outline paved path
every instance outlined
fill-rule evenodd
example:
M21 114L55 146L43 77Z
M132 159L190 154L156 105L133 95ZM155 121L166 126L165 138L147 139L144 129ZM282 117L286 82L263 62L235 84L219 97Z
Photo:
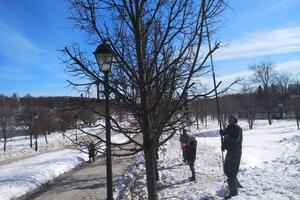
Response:
M88 163L70 172L64 174L60 177L53 183L43 189L39 192L30 196L24 197L20 199L33 200L102 200L106 199L106 170L105 161L103 156L92 163ZM133 157L123 157L121 158L114 158L112 163L113 165L113 175L114 181L123 174L124 171L131 162Z

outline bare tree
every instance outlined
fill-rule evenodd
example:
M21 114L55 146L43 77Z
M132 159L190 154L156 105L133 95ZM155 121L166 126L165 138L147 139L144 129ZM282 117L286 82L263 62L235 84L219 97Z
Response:
M32 142L34 130L34 115L36 112L36 107L33 101L33 99L29 94L21 100L21 103L22 109L18 119L18 120L22 126L23 125L26 130L28 136L29 134L30 136L30 145L31 149L33 147Z
M72 120L71 118L72 116L70 111L68 111L58 110L56 113L58 130L61 131L63 135L63 139L65 139L65 132L69 129L70 129L72 124Z
M300 129L299 125L300 117L300 97L295 95L296 96L292 96L290 100L291 102L290 101L291 105L291 108L294 113L297 124L297 127L299 131Z
M10 108L8 97L1 95L0 98L0 121L1 131L3 136L4 142L3 150L6 151L7 140L8 136L9 129L11 128L12 124L13 117L13 113L11 107Z
M58 128L58 126L57 119L56 119L54 111L50 109L44 108L40 107L42 108L38 108L37 111L38 117L36 125L36 130L38 130L38 134L43 135L45 139L46 144L48 143L47 136L50 133L57 130Z
M89 44L96 45L105 39L110 45L114 53L116 63L110 77L110 82L119 84L110 84L109 89L114 96L118 97L120 102L125 105L131 115L130 122L136 126L129 128L111 118L114 131L121 132L137 147L130 149L131 154L144 150L148 195L148 199L157 200L156 182L157 178L156 153L159 145L163 144L175 134L182 116L178 118L175 114L179 111L185 103L183 96L192 85L191 79L200 75L209 56L220 46L217 42L210 51L204 53L200 51L204 44L206 34L204 30L204 21L207 21L212 31L218 16L226 8L223 0L192 1L188 0L175 0L165 1L161 0L151 1L138 0L134 1L122 0L114 0L110 1L102 0L70 0L71 8L71 19L76 27L88 34ZM63 51L66 56L64 61L67 65L67 71L76 78L80 78L81 82L68 81L71 85L82 91L90 91L94 87L103 84L103 78L94 61L77 45L67 46ZM206 94L198 94L185 101L190 101ZM142 135L142 142L131 136L134 135Z
M269 87L271 86L271 81L272 83L275 74L274 69L274 64L270 62L261 62L261 63L250 65L249 68L251 70L254 72L254 76L252 80L253 82L258 83L263 86L263 101L262 101L264 105L261 105L265 108L268 118L269 123L271 126L272 122L272 111L270 97Z
M275 79L275 83L280 89L280 96L281 94L280 103L282 105L281 109L283 113L284 112L287 113L288 107L289 94L288 93L288 87L292 80L292 75L288 73L277 73ZM282 113L281 115L283 115Z
M242 89L242 92L240 96L240 107L241 111L240 111L247 120L248 124L250 129L252 129L254 124L257 111L257 106L258 102L257 101L257 97L255 93L253 88L246 86L245 85Z
M288 87L292 79L292 78L291 74L287 73L277 73L275 77L275 83L280 89L281 94L282 94L286 95L288 90Z

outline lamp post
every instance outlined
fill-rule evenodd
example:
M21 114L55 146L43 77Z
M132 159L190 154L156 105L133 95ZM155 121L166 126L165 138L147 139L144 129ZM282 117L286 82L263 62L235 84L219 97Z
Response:
M33 119L34 117L35 125L35 151L39 150L38 149L37 139L38 125L38 115L39 114L35 113Z
M106 159L107 181L107 200L112 200L113 198L112 170L111 149L111 126L110 121L109 100L109 81L108 76L110 72L112 67L113 55L112 51L110 47L106 42L104 39L103 43L98 46L95 51L94 54L95 57L98 65L104 74L104 82L105 104L105 116L106 138ZM97 94L97 97L99 97L99 94Z
M297 94L300 95L299 84L298 78L300 73L299 71L297 74Z

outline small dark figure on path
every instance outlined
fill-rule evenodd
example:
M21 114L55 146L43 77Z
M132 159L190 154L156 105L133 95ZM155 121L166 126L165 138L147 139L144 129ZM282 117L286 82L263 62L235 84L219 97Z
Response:
M195 137L193 135L190 139L189 145L187 146L186 155L187 162L189 166L192 173L192 175L189 179L189 181L194 181L196 180L195 171L194 165L196 157L197 143L197 141Z
M237 119L234 115L229 115L228 118L228 124L229 124L225 130L226 131L220 130L220 133L223 137L222 145L221 149L222 151L226 150L227 152L224 165L224 172L228 179L227 180L228 186L230 191L229 195L225 196L225 199L229 199L233 196L234 196L238 195L238 191L237 188L242 188L242 187L238 181L237 176L239 169L242 152L242 146L243 136L241 127L237 124L238 120Z
M187 133L185 129L183 129L183 133L180 136L180 140L183 156L183 162L185 163L187 162L186 155L187 148L190 141L190 137Z
M95 153L96 149L95 151L95 146L93 142L90 142L88 146L89 160L89 162L95 161Z

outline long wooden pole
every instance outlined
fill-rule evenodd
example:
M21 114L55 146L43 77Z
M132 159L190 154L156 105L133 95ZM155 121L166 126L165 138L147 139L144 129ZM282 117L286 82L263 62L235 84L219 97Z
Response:
M210 58L211 66L212 73L214 86L215 96L216 108L217 106L218 121L220 130L222 129L221 118L221 116L219 102L217 88L215 75L214 64L212 54L213 53L210 53ZM208 41L209 51L211 52L212 49L211 46L209 30L208 31L208 26L206 18L205 19L205 24L207 36ZM224 167L224 155L223 151L221 151L222 155L222 164ZM223 141L223 137L224 136L220 135L221 143L222 145Z

